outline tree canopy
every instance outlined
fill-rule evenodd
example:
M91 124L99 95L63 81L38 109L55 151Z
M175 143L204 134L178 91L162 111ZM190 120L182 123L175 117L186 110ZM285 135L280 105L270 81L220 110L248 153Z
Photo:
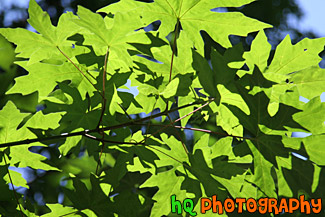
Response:
M325 38L304 39L294 44L288 34L273 50L266 33L273 26L240 13L255 0L191 0L177 1L157 0L149 3L131 0L124 0L105 6L94 12L82 6L78 6L77 13L68 12L61 15L56 25L52 24L50 17L34 0L30 0L28 22L37 32L33 32L22 28L0 28L0 65L4 72L0 76L7 76L3 83L0 116L0 169L1 177L0 214L6 216L172 216L171 196L175 195L178 200L191 199L197 216L205 215L200 212L200 198L210 198L217 194L218 200L241 198L299 198L302 194L308 199L324 197L324 178L325 104L319 100L325 85L325 70L318 65L321 60L320 53L324 51ZM27 168L35 178L27 183L16 168ZM252 42L244 44L234 38L253 37ZM20 76L15 75L18 66L28 72ZM297 138L292 136L296 132L306 133L307 137ZM137 89L138 93L129 91L126 82ZM237 213L223 213L224 216L237 216ZM299 97L308 98L308 103L300 101ZM244 216L251 212L244 207ZM273 216L272 209L265 216ZM305 215L295 211L294 216ZM183 211L182 216L191 215Z

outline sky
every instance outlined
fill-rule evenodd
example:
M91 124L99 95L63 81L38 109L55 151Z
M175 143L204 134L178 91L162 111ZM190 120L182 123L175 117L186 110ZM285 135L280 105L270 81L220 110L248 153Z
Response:
M305 15L300 23L296 23L301 29L308 30L313 30L317 35L318 33L318 37L325 37L325 22L324 24L325 18L325 0L296 0L305 14Z

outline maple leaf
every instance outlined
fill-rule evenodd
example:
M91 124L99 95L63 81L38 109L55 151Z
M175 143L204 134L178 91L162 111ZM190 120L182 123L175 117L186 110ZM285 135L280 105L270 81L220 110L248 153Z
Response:
M237 35L244 36L251 32L270 27L271 26L250 18L245 17L242 13L234 12L220 13L211 11L211 9L222 7L239 7L254 1L252 0L247 0L233 1L223 0L219 1L199 0L176 1L160 0L155 1L152 3L146 3L130 0L123 0L121 1L98 10L98 12L113 13L130 11L135 15L140 16L144 26L148 25L153 22L159 20L161 21L161 25L159 29L160 34L164 37L174 30L178 22L184 31L187 32L189 39L193 41L195 47L202 52L202 48L203 42L200 33L201 30L205 31L218 43L225 47L230 47L231 44L228 38L229 35Z

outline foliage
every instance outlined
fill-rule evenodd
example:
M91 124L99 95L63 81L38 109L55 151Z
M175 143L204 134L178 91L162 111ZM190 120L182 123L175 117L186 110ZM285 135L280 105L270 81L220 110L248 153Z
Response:
M6 102L0 113L0 164L1 180L0 213L4 216L38 216L172 216L170 208L170 196L175 194L178 200L193 198L196 204L195 211L199 214L199 198L217 195L220 200L228 198L297 197L303 193L308 198L323 197L324 170L325 104L319 100L325 84L324 70L317 65L321 59L318 55L324 50L325 38L305 39L293 45L288 35L273 52L264 31L269 25L236 12L221 13L210 10L215 8L240 7L255 0L183 1L157 0L153 3L125 0L106 6L95 13L79 5L77 14L63 13L56 27L52 25L49 15L41 9L35 1L31 0L29 7L29 22L38 33L19 28L2 28L0 32L7 40L15 44L16 57L8 55L0 60L1 67L8 73L14 73L12 62L28 71L27 75L17 77L14 84L6 93ZM44 183L34 186L21 177L20 173L14 172L15 167L42 171ZM15 191L13 195L8 188L8 182L17 187L38 188L44 198L43 204ZM241 44L232 44L230 35L245 36L252 32L258 32L249 49L245 50ZM138 94L125 92L127 80L139 90ZM13 54L13 49L4 39L0 38L0 46ZM208 47L203 34L208 34L214 42L214 47ZM292 137L294 132L310 133L305 139ZM298 100L300 96L310 99L306 104ZM44 150L51 153L50 157L41 156ZM37 112L29 108L38 106ZM65 198L58 203L58 197ZM26 98L30 105L25 106Z

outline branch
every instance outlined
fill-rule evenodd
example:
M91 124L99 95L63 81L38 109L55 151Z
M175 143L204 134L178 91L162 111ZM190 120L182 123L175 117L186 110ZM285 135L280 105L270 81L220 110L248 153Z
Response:
M89 130L89 129L81 131L79 131L71 133L63 133L59 135L40 138L28 139L11 142L5 143L0 144L0 148L10 147L13 146L29 144L37 142L42 142L54 140L63 139L68 137L79 136L85 136L85 134L88 134L103 131L111 130L129 126L134 125L134 123L144 122L145 121L165 115L172 112L192 106L196 104L200 104L203 102L194 102L196 103L192 103L171 109L170 110L161 112L148 117L142 118L124 123L105 127L100 129L98 128ZM210 101L213 99L209 99Z
M136 145L143 144L145 143L135 142L123 142L111 140L104 139L98 138L94 136L87 134L85 134L85 137L98 141L103 141L108 143L119 144L125 144Z

